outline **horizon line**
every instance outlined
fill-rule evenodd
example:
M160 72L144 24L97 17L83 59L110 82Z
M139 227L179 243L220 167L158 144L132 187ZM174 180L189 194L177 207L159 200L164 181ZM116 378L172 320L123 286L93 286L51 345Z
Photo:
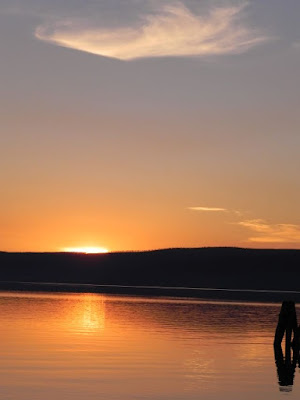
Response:
M300 251L300 248L272 248L268 247L264 248L259 247L251 247L229 246L202 246L200 247L174 247L158 248L142 250L123 250L109 251L105 253L92 253L61 251L14 251L0 250L0 254L52 254L68 254L72 255L95 256L105 256L110 254L137 253L143 253L163 251L178 250L193 250L216 249L234 249L239 250L270 251Z

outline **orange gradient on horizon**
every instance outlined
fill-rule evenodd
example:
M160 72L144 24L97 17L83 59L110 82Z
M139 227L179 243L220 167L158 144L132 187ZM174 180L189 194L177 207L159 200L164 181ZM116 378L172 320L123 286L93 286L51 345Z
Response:
M76 248L64 248L63 251L66 252L76 253L93 254L108 253L109 251L108 249L101 247L80 247Z

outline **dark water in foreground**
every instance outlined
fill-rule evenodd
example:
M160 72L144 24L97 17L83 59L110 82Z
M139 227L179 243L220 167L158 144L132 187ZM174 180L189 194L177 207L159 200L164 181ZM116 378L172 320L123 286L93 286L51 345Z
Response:
M159 399L178 400L205 399L277 399L287 395L290 399L299 398L300 392L299 368L296 369L293 386L279 387L273 351L273 337L280 308L279 304L228 303L196 300L143 298L94 294L62 294L1 292L0 297L0 370L0 398L7 400L62 400L97 399L110 400Z

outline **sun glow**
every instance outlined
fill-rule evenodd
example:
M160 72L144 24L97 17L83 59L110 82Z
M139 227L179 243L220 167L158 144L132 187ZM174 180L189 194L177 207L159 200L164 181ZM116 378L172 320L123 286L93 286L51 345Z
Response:
M63 251L65 252L78 253L89 254L93 254L108 253L109 251L108 249L101 247L79 247L77 248L64 248Z

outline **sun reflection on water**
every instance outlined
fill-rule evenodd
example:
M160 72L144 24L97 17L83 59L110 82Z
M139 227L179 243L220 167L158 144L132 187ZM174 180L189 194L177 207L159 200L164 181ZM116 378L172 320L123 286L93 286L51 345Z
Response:
M105 298L104 296L89 294L85 294L80 296L80 300L75 303L71 315L71 321L72 329L78 333L91 333L103 331L105 328Z

